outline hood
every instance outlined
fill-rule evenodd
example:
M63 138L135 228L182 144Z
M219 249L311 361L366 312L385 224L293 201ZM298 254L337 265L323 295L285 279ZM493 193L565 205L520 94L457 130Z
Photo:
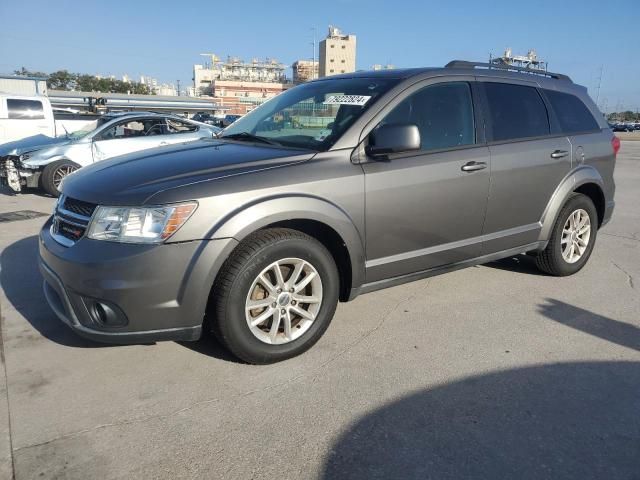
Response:
M7 143L0 145L0 157L11 155L17 156L54 145L67 144L71 142L66 136L62 137L51 137L41 134L33 136L27 137L23 139Z
M171 146L160 147L99 162L79 170L66 178L63 184L63 193L67 196L92 203L107 205L142 205L149 202L152 196L161 192L197 183L215 180L228 176L242 174L302 161L312 158L315 152L297 150L212 139L205 139L197 141Z

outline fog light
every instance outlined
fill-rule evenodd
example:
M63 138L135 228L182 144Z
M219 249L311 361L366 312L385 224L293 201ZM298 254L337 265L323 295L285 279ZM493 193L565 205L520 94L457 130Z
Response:
M95 325L101 327L119 327L127 325L128 321L124 313L116 306L105 301L85 298L85 304L92 320Z

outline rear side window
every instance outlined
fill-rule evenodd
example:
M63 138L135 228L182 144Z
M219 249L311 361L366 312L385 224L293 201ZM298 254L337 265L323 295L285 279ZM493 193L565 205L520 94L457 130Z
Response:
M384 119L380 124L415 124L419 129L421 141L421 150L431 150L451 148L474 144L475 138L473 107L471 92L469 84L464 82L454 82L433 85L424 88L412 94L395 107Z
M493 141L501 141L548 135L550 131L549 120L545 104L536 88L511 84L486 82L484 86L488 103L489 117L491 123Z
M599 130L599 125L585 104L577 97L571 94L548 90L544 91L555 113L563 133L567 134Z
M29 120L40 119L45 119L42 102L35 100L13 99L7 99L8 119L25 119Z
M167 129L168 133L172 134L177 133L184 133L193 132L199 130L197 125L170 118L167 118L166 121Z

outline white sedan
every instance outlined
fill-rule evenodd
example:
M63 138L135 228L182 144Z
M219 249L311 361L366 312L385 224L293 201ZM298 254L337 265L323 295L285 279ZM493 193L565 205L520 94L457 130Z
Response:
M133 152L166 145L215 137L221 128L193 121L173 115L150 113L126 113L124 114L108 114L98 120L98 126L94 130L73 132L63 139L51 139L52 144L43 146L41 140L36 148L14 146L11 151L0 152L0 182L6 184L18 193L23 186L36 188L40 187L53 196L59 196L58 188L63 178L78 169L98 161Z

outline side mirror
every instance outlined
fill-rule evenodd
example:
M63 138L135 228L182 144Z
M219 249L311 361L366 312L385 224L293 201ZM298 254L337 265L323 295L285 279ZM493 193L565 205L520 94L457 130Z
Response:
M389 154L419 150L421 145L420 134L417 126L413 124L387 124L379 127L370 133L369 138L369 145L364 149L367 155L372 157L385 156Z

